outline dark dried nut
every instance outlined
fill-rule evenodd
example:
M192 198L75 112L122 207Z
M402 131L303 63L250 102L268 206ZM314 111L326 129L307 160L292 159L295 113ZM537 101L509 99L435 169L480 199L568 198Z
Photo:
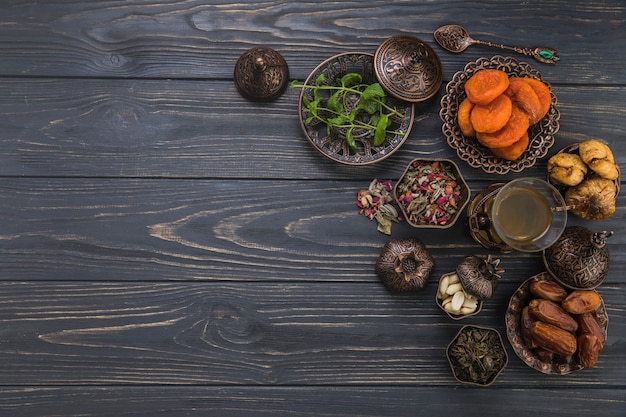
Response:
M595 335L602 346L604 346L605 340L605 336L595 316L591 313L587 313L583 314L574 316L579 325L578 332L578 336L588 333Z
M534 321L530 327L530 331L533 338L541 348L553 352L558 355L565 356L571 356L577 351L577 342L576 338L572 333L550 324L540 321Z
M596 336L590 333L585 333L578 337L577 341L578 347L576 354L576 360L578 364L586 368L590 368L594 367L598 359L602 349L602 345Z
M536 319L553 325L570 332L577 332L578 324L572 316L559 305L551 301L543 299L532 299L529 304L529 314Z
M530 285L530 290L532 294L539 298L547 299L551 301L559 303L565 299L568 294L565 288L555 282L551 281L539 280L535 280Z
M522 310L520 322L520 325L522 338L527 347L532 349L537 347L536 343L533 339L530 333L530 326L534 319L530 316L529 311L529 307L525 306Z
M563 309L572 314L582 314L591 312L597 309L601 304L601 298L597 292L588 290L579 290L571 293L562 301L561 305Z

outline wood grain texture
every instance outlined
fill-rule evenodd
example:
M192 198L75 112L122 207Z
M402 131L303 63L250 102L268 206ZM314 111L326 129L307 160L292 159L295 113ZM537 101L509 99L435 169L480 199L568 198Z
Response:
M376 231L376 223L357 213L356 193L369 185L369 181L283 181L123 179L71 179L0 178L0 223L3 227L0 237L0 280L147 280L308 281L373 281L373 263L388 237ZM404 222L393 226L393 237L419 237L438 259L437 274L453 270L460 257L475 251L485 253L470 236L463 217L451 228L442 230L414 229ZM585 222L570 215L570 224L580 224L600 231L608 227L616 233L608 242L612 257L609 281L626 284L624 256L626 233L624 221ZM531 275L543 269L539 254L518 254L506 255L505 267L510 273ZM616 218L621 219L626 201L620 194ZM476 192L488 184L470 181L470 188Z
M323 156L310 145L300 127L298 117L298 91L288 90L278 101L268 104L249 103L238 94L233 82L195 82L171 80L102 80L0 79L0 117L5 120L0 138L3 154L0 176L52 176L206 178L258 178L279 179L398 178L409 161L416 157L457 158L440 131L442 123L439 117L439 99L444 90L433 101L416 106L417 119L407 141L399 151L383 162L374 166L357 168L338 164ZM622 103L626 101L626 87L574 87L555 84L554 89L559 101L560 129L550 155L566 145L590 138L599 138L611 144L619 164L626 164L626 146L621 137L626 125ZM463 174L490 181L494 177L461 163ZM546 161L539 161L529 175L544 175Z
M388 385L455 386L445 355L445 347L459 330L459 323L450 319L435 304L436 283L416 295L392 295L379 283L246 283L245 287L235 283L129 283L12 282L0 284L0 301L12 308L0 311L1 334L2 338L0 380L13 385L151 384L236 385ZM626 359L624 334L625 304L623 285L607 285L601 290L611 319L609 336L597 367L566 376L540 379L541 386L562 387L583 379L588 384L610 388L621 384L621 364ZM505 282L472 323L493 327L504 333L504 313L510 295L519 284ZM509 388L533 384L541 374L527 367L509 350L510 364L498 380L498 386Z
M510 0L496 2L420 1L386 2L378 0L330 2L244 1L240 2L187 0L173 3L162 1L147 2L137 0L112 4L108 2L65 1L62 8L52 2L26 3L18 1L3 2L0 11L3 33L0 51L3 57L0 74L7 75L98 77L205 78L231 79L235 61L245 49L262 44L278 49L285 57L296 74L305 74L326 58L340 52L357 51L372 52L388 36L401 33L413 35L434 43L432 33L440 24L463 23L474 37L500 43L532 47L546 44L559 50L562 60L557 66L544 68L548 75L560 74L574 84L596 83L609 84L624 83L626 77L618 60L607 59L608 54L616 53L623 47L625 11L619 1L590 2L583 0L569 1L566 6L558 0L522 3ZM460 55L445 54L445 59L456 67L497 50L475 47ZM604 75L597 77L599 67Z
M512 409L521 414L539 414L548 413L553 416L584 415L594 414L601 407L603 416L622 417L625 405L622 389L602 390L602 397L596 397L598 390L591 386L577 387L567 390L532 386L523 390L502 388L497 391L501 394L495 396L493 390L475 389L450 390L444 387L423 387L418 391L413 387L268 387L262 390L246 387L178 387L157 387L68 387L16 388L0 392L0 410L17 416L36 415L71 417L95 416L114 417L163 416L172 417L218 415L224 417L256 416L271 417L275 415L317 417L323 412L328 417L391 417L416 415L447 416L451 413L492 417L500 417L503 411Z
M0 3L0 356L0 415L13 417L296 416L500 416L504 414L570 416L623 416L626 351L626 200L620 195L616 214L609 221L585 222L570 215L569 224L616 232L607 242L612 257L608 278L599 290L610 317L607 344L596 367L565 376L546 376L525 366L505 341L510 363L492 387L486 389L463 386L453 379L444 349L464 323L493 327L505 335L504 315L510 296L526 278L545 270L539 254L498 254L505 272L496 291L479 315L459 322L451 320L435 304L436 281L468 254L488 255L470 236L463 219L447 230L417 230L404 223L393 226L393 237L421 238L437 262L425 290L415 294L391 294L374 273L374 264L387 237L376 231L375 224L357 213L356 193L375 178L396 180L413 157L457 158L443 139L438 113L446 82L470 61L504 52L476 45L459 55L446 52L435 44L432 32L445 23L463 23L474 38L512 45L556 47L562 60L551 67L518 55L540 70L557 95L561 126L550 154L571 143L594 137L609 143L622 170L626 163L626 73L623 68L626 11L620 1L379 1L318 2L197 0L165 1L5 1ZM252 103L239 96L232 79L235 62L246 49L260 45L275 48L288 60L291 78L302 80L322 61L340 52L374 52L383 39L396 34L415 35L433 45L442 62L445 83L433 100L416 105L417 120L403 149L379 165L358 168L339 165L319 155L305 139L298 122L298 90L289 90L273 103ZM489 184L516 178L518 173L495 177L460 162L460 168L474 194ZM545 177L545 159L519 175Z

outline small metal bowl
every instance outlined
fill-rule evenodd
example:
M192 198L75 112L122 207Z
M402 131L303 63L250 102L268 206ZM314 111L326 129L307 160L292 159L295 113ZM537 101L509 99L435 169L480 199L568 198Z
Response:
M439 289L435 296L436 303L451 319L455 320L459 320L476 315L482 310L483 302L482 300L478 300L478 305L475 311L471 313L465 314L455 314L447 310L446 309L443 304L444 299L440 298ZM442 275L439 281L439 286L442 280L446 277L456 274L456 272L454 271Z
M426 159L416 158L409 163L404 172L394 187L394 198L400 208L407 223L416 228L438 228L442 229L451 227L458 220L469 201L470 193L470 189L463 177L458 167L453 161L446 159ZM455 200L453 210L448 216L441 217L436 221L431 221L430 215L426 216L427 212L419 211L419 216L415 216L413 212L409 213L410 203L404 191L415 176L416 172L428 170L429 166L433 174L443 174L449 179L454 178L457 184L458 190L458 196ZM438 191L431 188L423 187L412 194L436 202L441 196L437 195ZM427 177L426 180L432 186L446 181L429 180ZM428 175L426 173L418 175Z
M471 325L465 325L459 331L452 341L448 345L446 351L446 355L455 379L460 382L485 387L491 385L506 367L508 363L508 356L499 332L493 328ZM480 331L483 335L487 333L487 340L491 341L488 352L491 353L497 353L502 359L498 362L487 364L483 363L489 355L482 356L482 359L476 359L470 367L459 365L463 360L458 353L456 348L459 343L462 335L467 334L472 331ZM486 375L484 379L476 379L471 376L470 369L475 366L479 369L491 366L491 371Z

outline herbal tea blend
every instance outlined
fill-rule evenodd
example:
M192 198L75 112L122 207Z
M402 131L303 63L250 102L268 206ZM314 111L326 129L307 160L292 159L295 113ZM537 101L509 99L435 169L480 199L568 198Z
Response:
M415 224L427 224L444 225L448 223L458 211L462 188L452 166L438 161L430 161L426 162L414 161L397 186L396 195L398 202L403 205L409 221Z
M488 385L493 382L501 370L506 366L508 359L500 338L497 332L493 329L483 328L472 326L466 326L460 332L448 348L448 357L455 376L460 381L473 383L481 385Z

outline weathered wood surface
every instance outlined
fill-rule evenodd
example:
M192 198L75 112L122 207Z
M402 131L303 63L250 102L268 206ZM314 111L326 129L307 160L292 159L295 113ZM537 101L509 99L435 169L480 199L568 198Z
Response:
M292 78L302 80L325 58L346 51L373 52L386 37L404 32L427 40L441 56L446 81L469 61L504 52L477 46L455 56L436 46L431 33L443 23L461 23L478 39L523 46L547 45L557 48L562 59L556 66L535 65L552 85L559 101L560 129L552 153L573 142L595 136L610 143L622 168L626 163L626 73L623 68L626 11L621 1L454 1L253 2L200 1L160 2L135 0L122 2L3 2L0 7L0 357L0 414L14 416L363 416L548 414L624 416L626 365L626 263L625 196L619 196L617 213L609 220L589 223L573 218L570 223L616 232L609 242L612 268L601 290L609 316L609 338L597 367L565 376L546 376L523 365L507 344L509 366L489 389L461 386L452 378L444 349L463 323L496 327L504 335L504 312L511 294L523 280L544 270L539 255L515 253L501 256L505 274L495 295L476 318L453 322L434 304L435 281L468 253L487 254L467 233L463 220L445 231L415 230L404 224L394 225L393 237L419 236L438 262L427 287L416 295L389 294L375 275L372 267L387 237L375 231L375 225L356 213L355 194L374 178L397 179L410 159L420 156L457 158L442 138L438 105L444 86L433 100L415 107L419 117L405 146L385 162L366 168L345 167L322 158L303 137L297 118L297 91L289 90L272 104L250 103L237 94L232 78L235 61L246 49L262 44L279 50L288 61ZM545 159L523 173L497 177L458 163L474 193L491 183L524 175L545 177Z

